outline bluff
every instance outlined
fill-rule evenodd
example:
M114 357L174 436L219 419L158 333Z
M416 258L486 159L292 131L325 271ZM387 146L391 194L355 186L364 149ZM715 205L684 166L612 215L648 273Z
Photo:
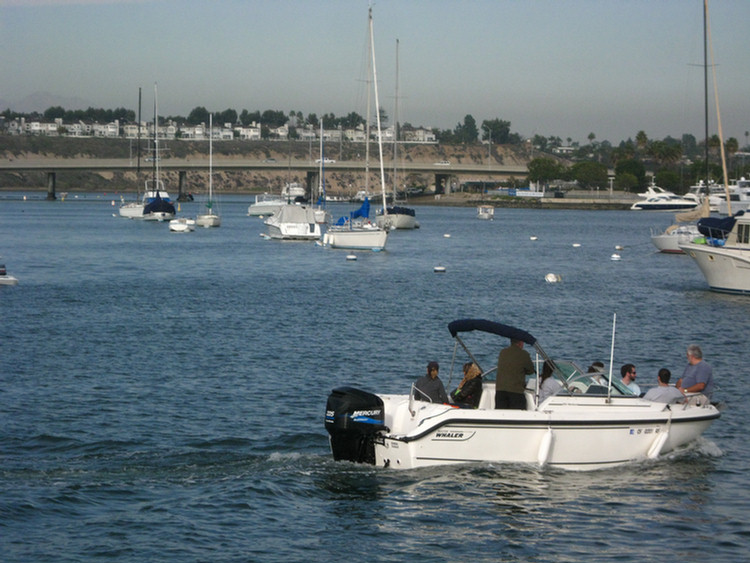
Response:
M288 170L214 171L214 185L224 193L276 192L287 182L304 181L304 175L295 170L295 164L308 165L319 157L319 144L295 141L247 141L234 140L213 142L214 162L236 159L264 161L273 160L277 163L289 163ZM0 159L21 161L41 158L65 161L96 159L136 159L138 144L137 140L119 139L24 136L0 136ZM408 167L409 163L429 164L446 160L456 164L486 164L488 160L497 165L527 165L532 156L525 146L507 145L482 145L400 144L398 148L398 166ZM147 140L140 140L141 170L140 175L134 170L110 172L79 172L67 171L57 175L57 189L67 191L119 191L134 192L148 174L150 164L144 160L149 154ZM163 158L195 159L208 160L208 142L176 139L161 143ZM328 193L349 195L364 185L363 175L327 169L326 182ZM46 189L42 173L0 172L0 189ZM365 161L365 146L360 143L325 143L324 150L326 157L341 161ZM202 191L208 180L208 171L191 170L186 179L185 190ZM410 188L430 188L431 175L412 174L398 181ZM370 186L377 186L377 145L370 144L371 175ZM384 151L384 164L389 177L394 167L393 146L385 146ZM177 172L165 171L163 176L168 190L177 190Z

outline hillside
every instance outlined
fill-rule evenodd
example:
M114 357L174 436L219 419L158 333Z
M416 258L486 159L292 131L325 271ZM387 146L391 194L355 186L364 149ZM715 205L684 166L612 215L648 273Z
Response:
M214 181L224 192L249 193L278 190L287 181L303 181L304 177L293 172L295 163L307 163L318 158L319 146L303 142L244 141L215 141L213 148L215 162L231 159L248 159L255 160L274 159L279 163L290 162L290 171L258 171L236 172L216 171ZM37 158L76 159L132 159L137 151L137 142L124 139L76 138L19 136L0 136L0 159L20 161ZM399 160L404 163L430 163L445 160L458 164L482 164L487 162L489 149L486 145L463 146L445 145L412 145L399 145ZM65 172L57 175L58 190L75 191L135 191L139 180L134 171L107 173L89 173ZM208 142L173 140L165 143L165 158L204 159L208 156ZM0 173L0 189L42 189L46 184L40 173ZM327 188L332 194L345 193L361 188L363 178L351 173L329 170L326 175ZM523 147L492 145L491 152L493 163L503 165L526 165L530 157ZM365 161L364 145L329 143L324 148L327 157L342 161ZM186 191L200 191L207 181L207 173L191 171L187 178ZM409 187L428 187L432 179L427 175L413 175L404 180ZM169 189L175 191L177 172L165 172L164 177ZM377 182L375 161L377 146L371 144L372 186ZM384 148L385 168L393 170L392 146ZM141 140L141 155L147 156L148 144ZM142 169L148 169L148 163L142 161Z

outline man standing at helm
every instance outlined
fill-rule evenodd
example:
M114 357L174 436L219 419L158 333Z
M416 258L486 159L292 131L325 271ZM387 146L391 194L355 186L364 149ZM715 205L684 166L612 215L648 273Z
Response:
M524 342L517 339L511 339L511 345L499 352L496 382L495 409L511 409L526 410L526 399L524 393L526 382L526 376L535 373L534 367L529 353L524 350Z

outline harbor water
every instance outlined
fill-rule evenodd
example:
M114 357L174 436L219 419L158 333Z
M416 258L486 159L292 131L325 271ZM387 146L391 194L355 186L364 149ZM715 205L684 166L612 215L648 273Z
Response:
M221 200L222 227L171 234L166 224L120 219L111 195L81 194L49 203L39 194L0 194L0 200L0 259L20 284L0 287L0 557L3 562L116 562L491 561L743 561L747 558L750 451L743 431L750 423L743 392L747 377L749 298L712 293L690 257L658 254L649 241L650 228L665 228L673 216L625 211L497 209L494 221L477 221L475 208L417 207L420 230L392 232L385 252L351 252L264 239L262 219L246 216L249 196L233 196ZM597 360L636 364L639 385L655 383L658 368L669 367L675 380L684 370L686 345L697 342L714 371L722 415L697 443L678 453L609 470L581 473L529 466L482 464L403 471L333 462L324 426L325 401L332 388L348 384L376 392L405 393L431 360L440 361L442 381L451 389L458 383L448 322L461 318L486 318L528 330L553 357L575 360L584 367ZM480 340L480 360L490 367L505 340ZM180 216L196 216L198 202L181 205ZM343 214L353 207L337 203L331 213Z

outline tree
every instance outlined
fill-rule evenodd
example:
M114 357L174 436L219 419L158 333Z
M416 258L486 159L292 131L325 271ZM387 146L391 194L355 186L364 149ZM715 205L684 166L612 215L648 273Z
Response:
M639 150L643 150L647 147L648 143L648 138L645 132L642 130L637 133L636 138L636 145Z
M614 185L618 190L629 191L638 188L639 182L635 175L628 173L621 173L616 176L614 181Z
M547 183L552 180L563 177L564 169L562 165L556 161L550 158L535 158L528 163L528 180L531 182Z
M496 118L491 120L484 120L482 123L481 128L483 132L483 140L490 140L495 144L507 144L510 139L510 132L511 122L501 120Z
M459 123L454 130L455 140L456 143L464 143L468 144L475 143L478 139L478 131L475 119L470 114L466 114L463 124Z
M584 187L606 187L607 183L607 167L600 163L588 161L578 162L571 167L571 177Z
M238 115L236 110L231 109L227 109L222 112L217 113L215 116L214 121L221 124L228 123L235 124L237 120Z
M208 123L209 119L209 113L206 108L202 106L198 106L193 109L188 115L187 119L187 123L193 125L197 125L203 123Z
M633 159L627 159L618 162L615 167L615 181L623 174L629 174L636 178L638 187L645 187L646 181L645 167L640 161Z

